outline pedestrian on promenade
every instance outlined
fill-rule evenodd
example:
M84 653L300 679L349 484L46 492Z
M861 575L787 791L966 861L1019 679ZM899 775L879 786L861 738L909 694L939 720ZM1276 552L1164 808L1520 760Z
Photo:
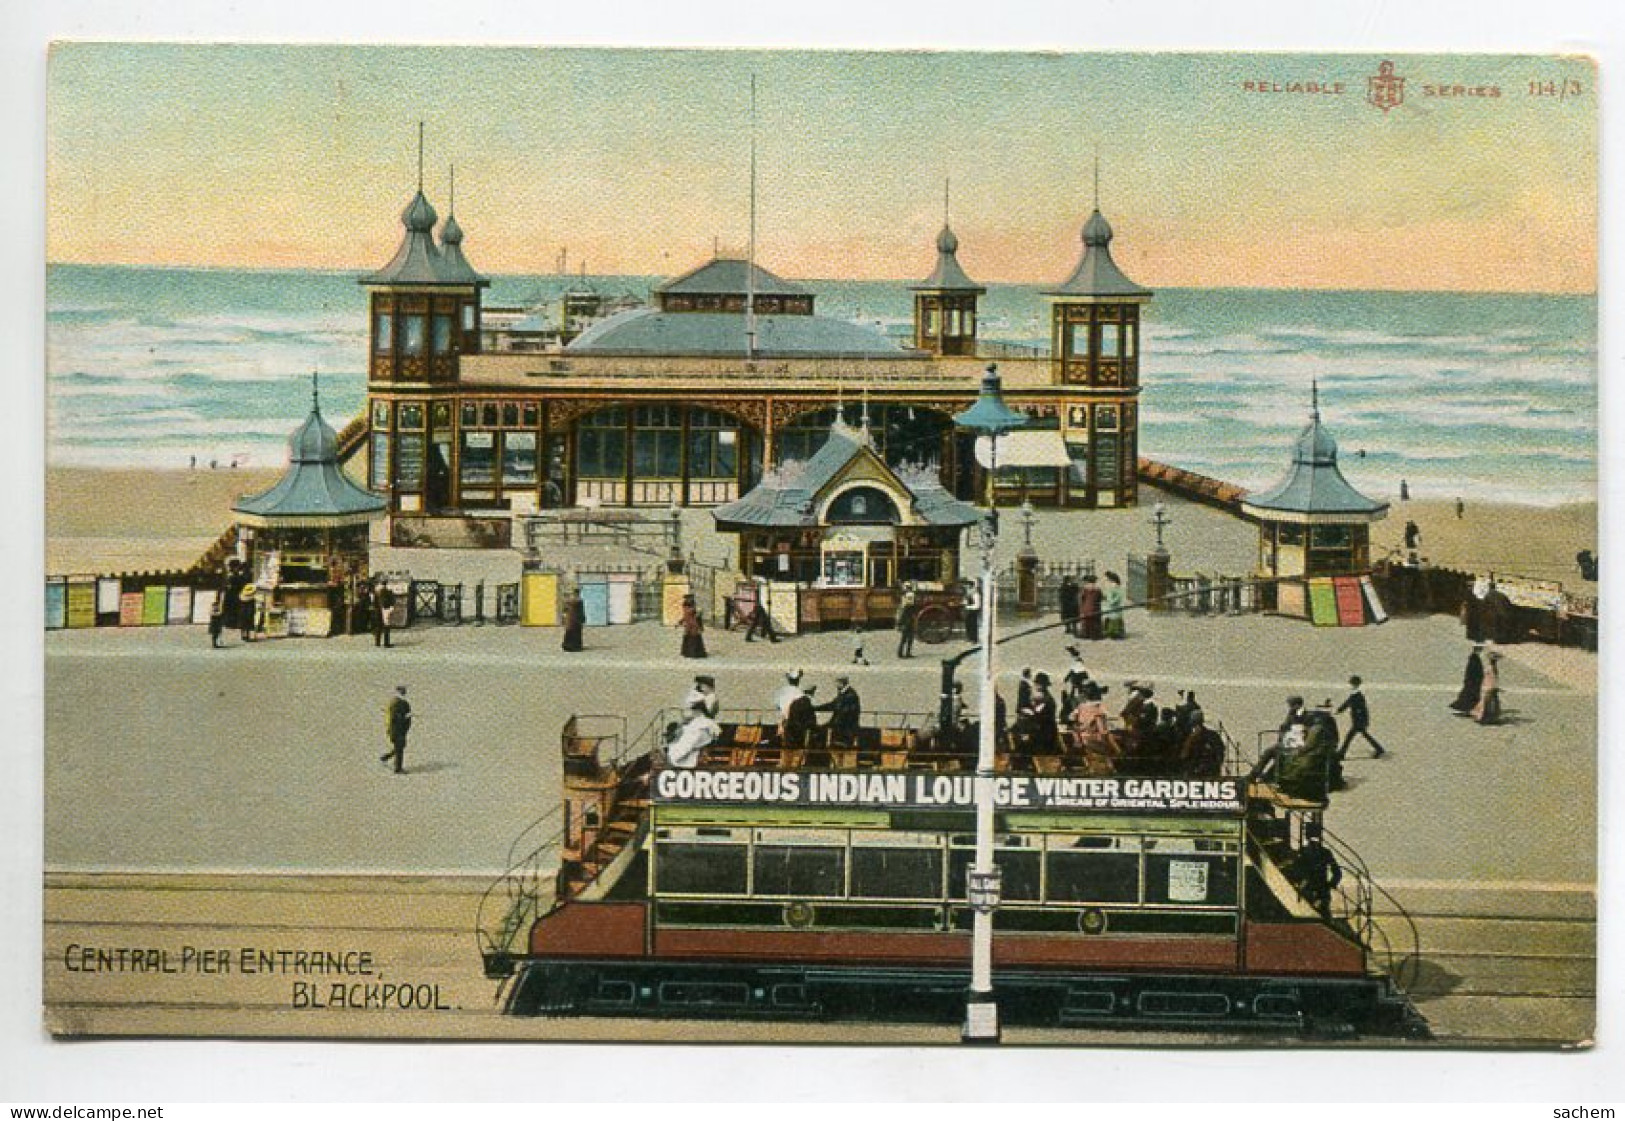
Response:
M1472 647L1465 667L1462 684L1457 696L1448 706L1461 715L1469 715L1477 704L1481 694L1485 670L1481 655L1484 648L1483 643L1475 643Z
M979 641L979 624L982 605L979 585L978 581L964 581L963 617L966 642L975 643Z
M1490 651L1484 669L1479 699L1471 712L1473 719L1481 725L1491 725L1500 723L1502 716L1498 667L1502 657L1497 651Z
M1087 640L1099 640L1102 636L1101 612L1103 597L1096 578L1093 574L1085 574L1079 597L1079 625L1081 637Z
M224 607L221 601L221 597L217 595L210 609L208 624L208 631L211 641L211 648L220 648L220 639L224 629L225 617Z
M401 685L396 688L395 695L386 707L386 733L392 749L380 756L380 761L387 762L393 760L393 771L397 774L405 773L404 758L409 731L412 723L412 708L406 698L407 686Z
M388 648L392 646L391 625L391 614L396 603L396 597L392 589L380 578L373 598L374 606L371 616L371 627L375 647Z
M1102 592L1103 614L1103 633L1106 638L1120 640L1126 637L1124 614L1125 604L1125 592L1119 575L1109 569L1105 575L1106 582Z
M1060 615L1064 630L1069 637L1077 637L1077 628L1079 597L1079 587L1075 578L1069 572L1061 580L1059 590L1059 602Z
M899 605L897 620L899 639L897 654L899 658L911 658L914 643L918 612L917 597L912 583L905 585Z
M241 585L238 595L238 620L241 638L244 643L252 642L256 624L257 590L253 582L245 579Z
M682 601L682 614L678 625L683 633L680 651L683 658L704 658L708 656L703 637L703 621L698 611L695 597L687 594Z
M773 626L771 617L766 605L766 586L758 586L757 593L750 615L745 637L745 642L752 642L757 635L761 635L774 644L780 640Z
M565 605L563 621L563 633L561 647L564 652L580 652L583 648L583 632L585 617L584 603L578 590L573 590Z
M1340 713L1349 711L1351 724L1340 745L1338 755L1340 760L1346 758L1348 750L1356 736L1362 736L1373 748L1373 758L1382 758L1387 752L1371 735L1369 729L1369 706L1361 688L1363 679L1357 675L1349 677L1350 693L1336 711Z
M865 655L865 630L862 622L854 620L851 640L853 649L852 664L867 666L871 664Z

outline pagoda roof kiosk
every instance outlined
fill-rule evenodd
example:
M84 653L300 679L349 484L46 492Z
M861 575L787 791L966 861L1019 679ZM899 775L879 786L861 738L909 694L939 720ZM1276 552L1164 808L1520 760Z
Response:
M239 545L249 564L249 575L265 607L264 627L268 636L334 634L339 608L368 576L370 523L386 511L387 500L357 485L339 468L337 435L320 414L318 392L313 374L311 413L290 438L288 471L268 490L239 498L232 508L239 527Z
M1337 463L1337 443L1321 422L1317 385L1312 388L1310 419L1295 443L1290 469L1276 486L1245 496L1240 511L1259 525L1259 577L1276 579L1277 610L1287 614L1308 615L1307 583L1315 579L1364 575L1370 572L1369 525L1386 517L1389 504L1366 497L1346 481Z

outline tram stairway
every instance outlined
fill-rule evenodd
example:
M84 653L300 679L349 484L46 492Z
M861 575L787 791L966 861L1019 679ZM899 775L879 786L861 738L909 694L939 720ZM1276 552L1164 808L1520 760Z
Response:
M560 902L589 896L589 890L612 865L628 856L647 818L651 762L646 754L632 760L618 782L609 818L599 831L597 840L586 859L565 862L558 872L557 897Z

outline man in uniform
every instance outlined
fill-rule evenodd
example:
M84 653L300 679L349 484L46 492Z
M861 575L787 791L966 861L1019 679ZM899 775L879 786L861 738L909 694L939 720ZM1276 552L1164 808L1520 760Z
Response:
M380 756L380 761L393 761L393 771L398 774L405 773L404 760L408 734L412 723L412 709L406 698L407 686L399 685L386 710L386 728L391 750Z
M815 706L815 711L828 711L830 716L826 727L831 745L855 746L861 724L861 698L851 686L849 677L843 675L836 678L837 690L833 698L824 704Z

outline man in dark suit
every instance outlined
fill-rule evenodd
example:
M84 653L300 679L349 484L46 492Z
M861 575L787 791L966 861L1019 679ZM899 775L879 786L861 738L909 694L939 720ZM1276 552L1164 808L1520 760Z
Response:
M1351 692L1336 711L1340 714L1345 711L1349 712L1351 724L1341 743L1338 753L1339 760L1344 759L1356 735L1363 737L1373 747L1373 758L1382 758L1386 751L1369 733L1369 707L1361 689L1362 679L1356 675L1349 679Z
M793 698L788 707L783 724L785 745L789 749L802 750L809 747L812 733L817 727L816 710L812 696L816 691L816 685L808 685L799 697Z
M375 646L391 647L391 626L390 615L396 603L396 598L392 589L380 579L374 599L374 609L372 613L372 632Z
M404 754L412 721L412 709L406 698L407 686L397 686L396 693L386 708L386 728L391 750L380 756L380 761L388 762L392 760L394 773L405 773Z
M830 715L827 725L830 745L856 745L861 723L861 698L851 686L849 677L841 676L836 678L837 690L833 698L827 703L815 706L816 711L828 711Z

